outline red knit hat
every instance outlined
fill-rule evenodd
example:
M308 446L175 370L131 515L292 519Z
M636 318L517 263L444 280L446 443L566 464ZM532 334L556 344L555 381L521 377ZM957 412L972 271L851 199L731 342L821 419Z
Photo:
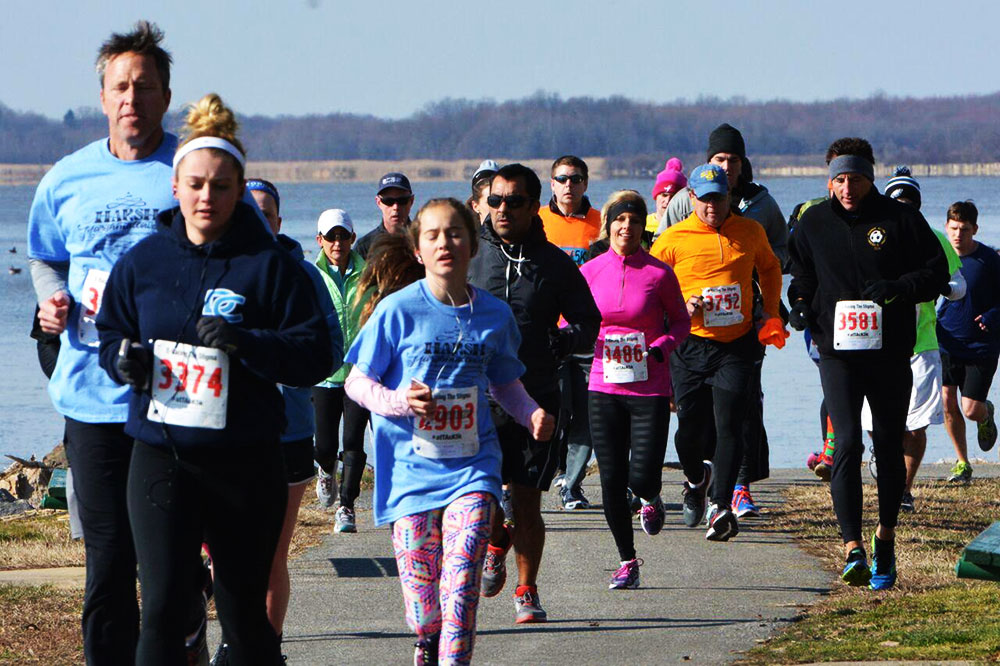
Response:
M687 179L683 172L683 166L681 160L677 158L670 158L666 163L664 170L657 174L656 180L652 192L653 200L661 193L668 191L674 193L687 186Z

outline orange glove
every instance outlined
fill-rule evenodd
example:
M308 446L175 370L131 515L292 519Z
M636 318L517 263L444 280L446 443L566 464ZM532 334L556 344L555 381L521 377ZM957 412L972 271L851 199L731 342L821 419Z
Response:
M761 344L766 345L773 345L778 349L785 347L785 340L791 335L784 327L783 321L780 318L774 317L767 320L760 329L758 333L758 339Z

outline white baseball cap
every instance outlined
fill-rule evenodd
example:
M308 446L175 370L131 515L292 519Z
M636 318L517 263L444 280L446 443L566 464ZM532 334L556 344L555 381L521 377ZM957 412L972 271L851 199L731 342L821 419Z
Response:
M352 234L354 233L353 224L349 215L345 210L339 209L327 209L320 214L317 224L318 234L325 236L335 227L342 227Z

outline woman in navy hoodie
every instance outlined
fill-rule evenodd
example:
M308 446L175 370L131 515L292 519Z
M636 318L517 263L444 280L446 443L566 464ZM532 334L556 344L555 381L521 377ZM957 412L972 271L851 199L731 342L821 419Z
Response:
M281 659L278 638L267 619L265 601L270 569L284 514L287 492L279 441L285 420L283 402L276 385L311 386L328 375L333 353L328 327L308 277L294 259L278 245L251 207L240 201L244 190L244 151L235 136L237 125L232 112L212 93L192 107L187 118L187 136L174 157L173 189L180 206L157 216L157 232L132 248L112 269L98 323L101 365L115 381L133 386L126 432L136 439L128 483L128 509L138 557L143 604L137 662L145 665L184 663L185 630L200 572L192 564L203 540L208 543L214 560L216 605L228 644L230 664L278 664Z

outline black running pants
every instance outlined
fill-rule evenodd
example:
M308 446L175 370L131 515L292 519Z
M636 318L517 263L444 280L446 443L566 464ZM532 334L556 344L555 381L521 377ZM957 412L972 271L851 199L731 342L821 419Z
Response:
M844 543L862 540L862 489L861 468L864 446L860 417L863 400L867 396L872 411L873 421L872 438L878 463L877 487L879 502L879 522L886 528L896 527L901 498L905 485L905 467L902 447L912 383L912 376L909 357L891 358L875 358L865 355L860 358L847 360L823 356L820 361L820 373L825 405L829 412L836 438L831 479L831 493L834 507Z
M229 664L280 664L280 642L266 615L266 598L271 566L285 514L288 492L278 440L233 448L176 450L135 442L128 482L128 510L136 545L142 594L142 623L135 663L148 666L185 664L184 639L190 630L189 611L193 589L200 589L203 573L198 556L203 540L208 544L213 561L215 602L223 632L230 647Z
M599 467L604 514L617 546L620 560L625 561L635 558L632 516L626 493L628 487L639 497L650 501L659 495L662 483L662 463L665 451L670 414L669 398L664 396L628 396L589 391L589 410L592 440Z
M344 387L313 387L312 396L316 425L314 458L324 472L331 473L336 471L338 456L340 423L343 416L343 455L344 470L339 488L341 505L352 509L360 491L360 485L367 458L364 448L364 437L371 413L347 397Z

